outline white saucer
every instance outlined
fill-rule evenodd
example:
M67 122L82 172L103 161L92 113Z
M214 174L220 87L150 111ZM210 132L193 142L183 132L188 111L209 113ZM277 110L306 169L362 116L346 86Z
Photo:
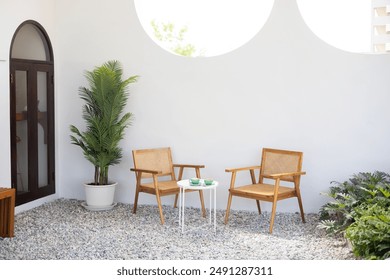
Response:
M92 206L87 205L85 201L80 204L86 209L92 211L101 211L114 209L112 208L118 204L116 203L111 204L113 205L106 206L104 207Z

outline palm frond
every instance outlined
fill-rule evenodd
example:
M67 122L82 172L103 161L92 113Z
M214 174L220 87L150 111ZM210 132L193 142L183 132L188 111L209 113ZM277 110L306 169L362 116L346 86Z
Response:
M80 132L75 126L71 125L70 129L73 135L71 135L71 143L80 147L83 151L85 158L93 164L96 168L95 178L99 178L99 182L95 182L95 184L108 181L108 167L120 163L122 156L122 151L119 145L120 141L124 138L124 132L126 128L132 124L132 113L123 113L127 104L129 93L128 88L129 84L136 82L139 76L132 76L123 80L123 69L118 61L112 60L107 62L91 71L85 71L85 77L89 84L89 88L83 87L79 87L79 96L85 103L82 109L82 116L86 124L86 131Z

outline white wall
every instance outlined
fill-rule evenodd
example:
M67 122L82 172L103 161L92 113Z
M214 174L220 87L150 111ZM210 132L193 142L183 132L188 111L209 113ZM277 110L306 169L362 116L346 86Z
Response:
M78 86L87 85L82 72L111 59L122 61L126 76L141 75L139 82L132 85L128 108L137 117L122 144L125 156L121 164L111 168L111 177L119 182L118 201L133 204L135 179L128 169L132 166L131 149L172 146L174 162L206 164L202 174L220 181L217 204L218 208L226 208L230 175L224 172L225 168L259 164L261 148L269 147L304 151L304 169L308 174L302 178L301 187L305 212L316 212L326 199L320 193L328 190L331 181L346 179L356 172L378 170L389 172L390 133L387 126L390 118L388 107L390 88L390 56L352 54L331 47L316 37L305 24L294 1L277 0L269 20L256 37L244 46L228 54L211 58L184 58L167 53L155 44L144 32L138 21L132 1L58 0L54 8L55 21L56 105L56 134L57 196L84 199L82 183L91 180L94 170L84 159L80 150L69 142L69 124L83 126ZM255 204L235 197L231 208L256 210ZM289 200L278 203L278 211L299 211L296 201ZM155 197L141 194L139 203L155 203ZM9 132L8 114L3 116L0 127ZM8 97L1 96L1 108L8 111ZM53 41L54 36L43 18L37 18L47 30ZM194 194L189 203L198 207L198 196ZM239 176L237 183L249 181L249 177ZM10 26L6 34L11 38L15 28ZM9 162L2 157L2 166L9 169ZM5 77L4 62L0 62L1 75ZM1 145L4 155L10 154L6 145ZM172 197L165 197L163 203L172 203ZM1 178L9 179L9 172L5 175L1 170ZM18 20L12 19L13 25L18 26ZM1 85L4 92L8 92L8 87ZM1 141L9 146L8 138ZM269 210L269 205L264 204L264 209Z

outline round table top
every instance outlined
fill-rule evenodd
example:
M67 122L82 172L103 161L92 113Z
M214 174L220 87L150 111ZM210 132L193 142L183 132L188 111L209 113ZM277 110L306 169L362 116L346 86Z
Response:
M177 183L180 188L190 189L201 190L214 188L218 186L218 182L214 180L213 179L213 183L211 185L207 185L204 183L204 179L200 179L200 181L199 185L191 185L188 178L184 180L178 181Z

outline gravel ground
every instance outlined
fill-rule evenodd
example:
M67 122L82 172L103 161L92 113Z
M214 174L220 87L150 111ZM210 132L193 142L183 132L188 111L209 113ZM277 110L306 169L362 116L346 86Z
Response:
M99 259L114 260L140 259L145 260L205 260L209 259L226 260L236 260L240 259L257 260L351 260L355 259L344 239L328 238L321 229L317 229L318 214L306 214L306 224L301 222L299 213L277 213L272 235L268 233L269 223L269 213L258 214L254 212L232 210L228 225L223 224L225 211L217 210L217 231L215 235L212 227L207 225L205 219L200 218L200 210L195 208L186 208L186 224L188 230L183 236L178 224L178 209L168 206L163 207L165 224L161 226L157 207L152 205L139 205L136 215L132 214L132 205L119 203L111 211L88 211L81 206L81 201L60 199L18 214L15 218L15 238L0 238L0 259L9 260L95 260Z

